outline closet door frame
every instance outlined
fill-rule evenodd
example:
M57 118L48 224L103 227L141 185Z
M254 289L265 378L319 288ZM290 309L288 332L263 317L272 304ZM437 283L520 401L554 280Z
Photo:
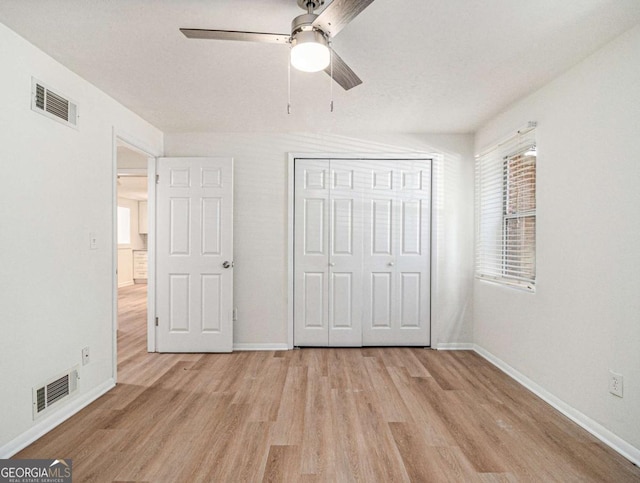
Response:
M294 349L294 241L295 237L294 224L295 219L294 200L294 183L295 163L297 159L325 159L339 162L353 160L422 160L431 162L431 232L430 295L430 339L432 347L438 339L438 329L437 320L435 316L438 312L437 300L434 296L438 291L436 274L438 273L437 254L438 227L440 223L436 195L439 191L440 173L442 172L441 155L434 153L421 153L413 152L411 153L288 153L288 194L287 201L288 211L287 256L288 260L287 279L287 320L287 345L289 349Z

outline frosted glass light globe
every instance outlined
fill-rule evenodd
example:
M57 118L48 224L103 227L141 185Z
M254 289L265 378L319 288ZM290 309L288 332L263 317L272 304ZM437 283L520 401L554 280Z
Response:
M291 63L294 68L306 72L317 72L326 68L330 62L330 51L323 36L315 31L304 31L297 34L292 42L291 55Z

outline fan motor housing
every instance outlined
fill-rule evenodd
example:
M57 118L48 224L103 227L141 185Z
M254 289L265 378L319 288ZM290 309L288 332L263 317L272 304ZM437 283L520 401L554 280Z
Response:
M311 6L311 11L315 10L324 4L326 2L323 0L297 0L297 5L298 3L299 7L306 11L308 11L309 6Z
M319 16L315 14L303 14L296 17L292 20L291 27L291 34L292 36L301 31L308 30L313 30L312 24L314 20Z
M327 42L326 38L322 33L322 32L316 29L312 29L314 30L299 31L291 37L291 46L293 47L299 43L310 42L327 46Z

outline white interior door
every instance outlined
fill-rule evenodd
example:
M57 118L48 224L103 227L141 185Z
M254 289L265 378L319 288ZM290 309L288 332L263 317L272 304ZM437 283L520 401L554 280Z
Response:
M430 345L430 260L431 160L354 160L298 159L294 171L294 345L302 346Z
M364 261L363 345L411 345L430 346L430 266L431 250L430 246L431 230L431 162L427 160L395 160L391 161L372 161L367 168L366 177L367 192L364 207Z
M159 320L156 332L157 348L158 352L231 352L233 343L232 318L233 294L233 158L159 158L157 170L158 177L157 190L157 273L156 314Z

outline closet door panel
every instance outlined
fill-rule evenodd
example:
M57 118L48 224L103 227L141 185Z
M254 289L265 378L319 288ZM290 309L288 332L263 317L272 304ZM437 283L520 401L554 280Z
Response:
M362 346L361 314L362 294L362 195L361 176L358 161L331 161L330 171L331 175L330 197L331 211L329 219L330 243L329 270L330 274L329 301L329 346Z
M430 307L431 251L430 247L431 229L431 163L427 161L413 161L405 160L397 164L396 171L399 182L396 198L399 207L398 234L398 245L395 259L398 315L394 327L393 344L430 346Z
M366 282L363 293L363 345L384 345L379 342L387 339L392 332L396 313L394 268L395 262L394 253L397 242L395 231L397 212L397 203L393 186L397 184L394 174L394 169L390 161L370 161L364 169L363 175L365 179L363 193L363 278Z
M294 346L329 346L328 327L329 316L328 309L329 279L329 215L330 207L329 164L328 160L302 160L296 163L294 178L294 188L295 192L294 209L295 224L294 237Z

